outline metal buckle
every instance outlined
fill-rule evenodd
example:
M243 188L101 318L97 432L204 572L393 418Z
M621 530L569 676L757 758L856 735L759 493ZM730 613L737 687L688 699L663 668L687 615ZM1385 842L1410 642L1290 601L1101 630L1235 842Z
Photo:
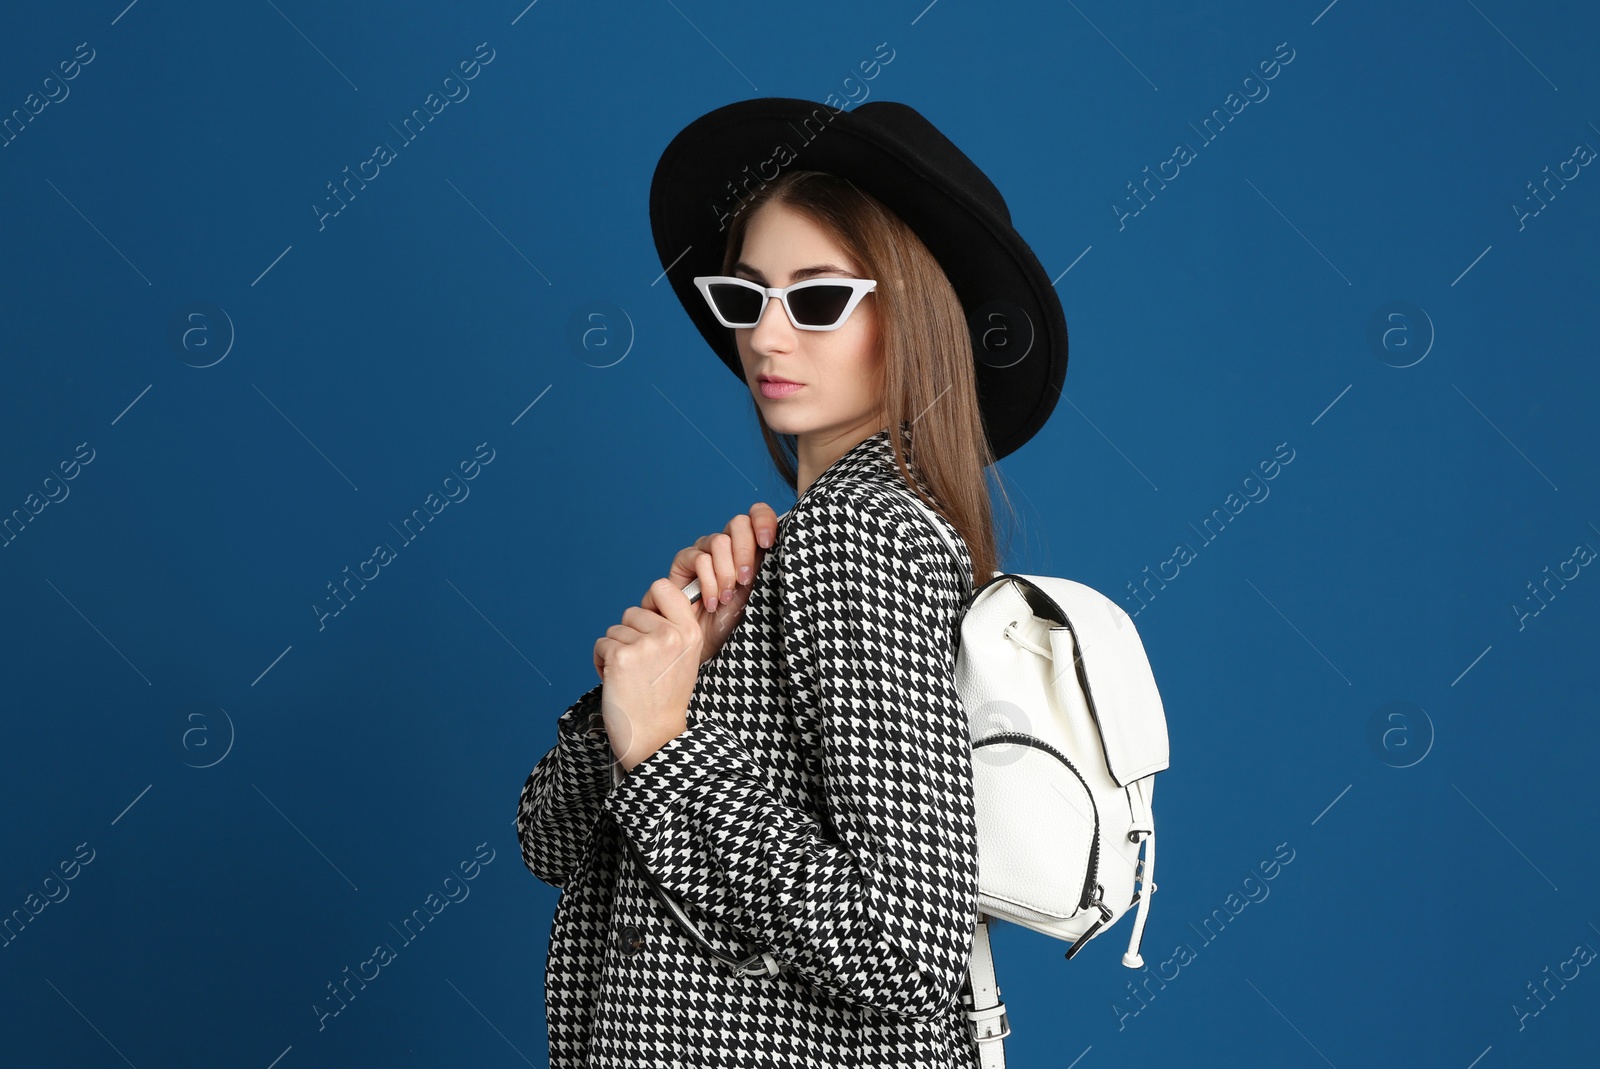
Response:
M1001 1003L987 1009L964 1011L977 1042L983 1042L1003 1039L1011 1033L1005 1005ZM986 1022L997 1017L1001 1029L998 1033L986 1035L980 1034L983 1030L980 1021Z

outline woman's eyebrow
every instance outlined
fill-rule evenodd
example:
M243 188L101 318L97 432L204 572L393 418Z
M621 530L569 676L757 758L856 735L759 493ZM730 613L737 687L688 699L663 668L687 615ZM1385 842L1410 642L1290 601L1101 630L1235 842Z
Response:
M791 282L796 282L823 275L841 275L854 277L853 273L839 266L825 263L801 268L792 273ZM735 273L742 272L750 276L753 281L757 281L765 285L770 285L762 273L741 260L733 269Z

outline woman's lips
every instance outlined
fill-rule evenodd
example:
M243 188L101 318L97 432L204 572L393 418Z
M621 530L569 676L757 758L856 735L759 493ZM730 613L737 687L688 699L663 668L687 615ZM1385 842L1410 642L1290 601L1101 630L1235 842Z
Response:
M803 388L803 384L766 380L762 380L759 385L762 394L765 398L774 399L785 397Z

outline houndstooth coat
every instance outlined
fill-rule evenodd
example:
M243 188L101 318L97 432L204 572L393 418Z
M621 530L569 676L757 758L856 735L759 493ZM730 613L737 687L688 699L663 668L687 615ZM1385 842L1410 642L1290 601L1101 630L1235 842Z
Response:
M551 927L544 986L552 1069L769 1067L967 1069L978 1063L960 997L977 915L977 849L968 722L953 681L956 626L972 562L955 527L945 524L965 558L960 569L898 475L886 428L852 448L818 477L784 518L726 645L700 669L683 730L623 777L599 719L599 683L558 717L556 743L535 766L520 793L517 827L525 864L538 879L562 889ZM697 948L654 896L618 835L632 839L656 877L725 956L769 949L785 966L779 976L737 976Z

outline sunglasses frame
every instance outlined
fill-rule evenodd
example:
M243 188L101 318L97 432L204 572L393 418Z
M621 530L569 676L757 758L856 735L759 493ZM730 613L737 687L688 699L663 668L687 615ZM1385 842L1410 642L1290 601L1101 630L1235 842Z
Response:
M730 276L697 276L692 279L721 325L733 329L751 329L759 324L759 318L753 323L732 323L726 320L710 294L711 284L731 284L750 289L763 296L761 315L765 314L767 303L773 297L779 298L791 325L797 329L815 331L829 331L841 328L861 300L876 287L878 281L871 279L828 277L804 280L783 288L765 287L749 280ZM792 291L820 285L832 285L845 286L853 291L837 321L829 325L816 326L798 323L789 303L789 295Z

